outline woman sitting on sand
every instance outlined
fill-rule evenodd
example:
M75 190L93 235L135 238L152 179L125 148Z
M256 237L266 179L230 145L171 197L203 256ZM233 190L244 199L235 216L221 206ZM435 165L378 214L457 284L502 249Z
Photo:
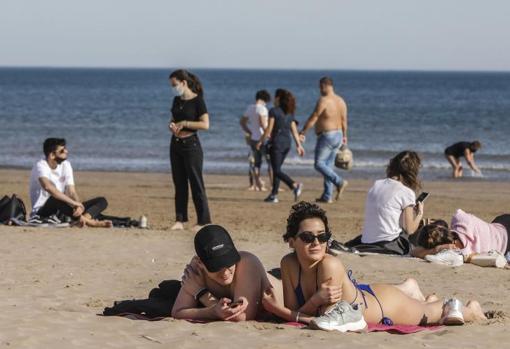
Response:
M346 270L340 259L327 254L327 243L331 236L326 213L317 205L305 202L301 202L293 206L287 221L287 230L283 237L295 251L282 258L281 267L284 297L284 306L278 303L271 289L266 290L263 301L264 307L275 315L288 321L297 321L310 324L314 327L328 330L351 331L362 330L366 325L363 318L370 323L377 323L401 325L461 324L467 321L486 319L478 302L472 301L463 307L459 300L453 299L446 301L431 299L426 303L406 295L400 288L386 284L375 284L367 285L357 284L352 276L352 272Z
M418 257L423 258L427 255L436 254L446 249L459 249L466 260L473 254L486 253L492 250L498 251L503 255L510 251L510 214L504 214L497 217L490 223L486 222L479 218L460 209L458 209L452 218L450 230L446 221L439 220L424 226L420 231L417 241L419 245L413 249L412 255Z
M186 268L182 280L182 286L172 309L172 317L181 319L241 321L245 320L262 319L267 313L262 306L261 300L264 290L273 284L276 290L281 289L276 279L267 273L259 259L253 254L242 251L237 251L229 234L223 227L216 225L207 225L196 234L194 242L197 255ZM275 292L282 303L281 291L275 291Z
M346 243L346 247L354 247L361 251L374 251L372 252L406 255L411 250L407 235L415 233L423 216L423 202L416 203L416 192L421 187L418 178L421 161L417 153L413 151L403 151L391 159L386 170L388 178L377 180L369 191L366 200L364 222L362 235Z

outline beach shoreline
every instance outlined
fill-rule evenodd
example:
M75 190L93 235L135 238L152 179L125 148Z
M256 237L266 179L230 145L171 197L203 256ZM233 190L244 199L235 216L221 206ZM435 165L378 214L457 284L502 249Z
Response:
M16 348L60 348L77 347L130 348L168 346L197 349L207 345L224 346L226 335L240 346L250 348L308 348L315 345L335 346L339 343L361 347L407 348L411 339L416 346L447 347L498 347L507 341L510 328L509 271L468 265L457 268L429 264L420 260L395 257L343 255L339 257L360 282L398 282L410 277L417 279L425 293L437 292L439 297L458 297L463 300L477 299L485 309L501 311L497 318L483 324L473 324L404 336L385 334L347 335L298 329L283 325L256 322L196 324L170 319L158 322L136 321L114 317L96 316L116 300L145 298L150 290L163 280L179 278L185 265L193 255L193 234L190 230L170 231L174 216L173 190L170 173L93 172L77 171L75 177L78 193L82 199L105 195L109 202L107 214L137 218L143 214L149 218L149 229L83 229L75 228L55 229L0 226L0 262L2 266L0 284L0 345ZM267 269L278 266L281 257L290 250L282 240L287 215L293 202L291 192L287 189L279 195L281 201L277 204L267 204L262 201L267 194L247 191L247 176L205 174L205 180L213 221L226 227L240 250L247 250L257 255ZM425 217L449 219L457 207L487 220L510 209L510 183L478 181L425 181L423 189L431 193L425 207ZM373 180L349 179L350 184L341 200L323 207L327 210L334 237L341 242L350 239L361 231L366 194ZM0 169L0 194L18 194L29 207L28 191L30 170ZM317 177L304 177L303 200L312 200L320 194L323 182ZM190 199L190 226L195 223L195 213Z

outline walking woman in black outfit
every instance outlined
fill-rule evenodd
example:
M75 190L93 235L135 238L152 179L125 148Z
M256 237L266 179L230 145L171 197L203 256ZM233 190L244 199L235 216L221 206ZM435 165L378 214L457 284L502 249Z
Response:
M281 89L277 89L274 100L274 107L269 112L268 126L257 145L257 149L260 149L265 140L270 136L269 149L271 164L273 172L273 185L271 194L263 201L273 203L279 202L277 196L281 179L293 191L295 202L301 194L303 184L296 182L281 170L283 164L291 146L291 137L294 139L299 157L304 155L304 150L301 144L294 115L296 104L294 96L289 91Z
M175 230L184 230L184 223L188 221L187 207L188 203L188 183L191 188L192 196L197 215L197 224L193 229L197 231L203 226L212 222L211 221L205 187L202 174L203 164L203 151L198 137L197 130L209 130L209 117L203 97L203 90L199 79L193 74L185 70L176 70L170 74L169 79L173 90L176 95L171 108L172 117L169 123L169 129L173 135L170 144L170 157L172 174L175 190L175 200L176 222L170 229Z

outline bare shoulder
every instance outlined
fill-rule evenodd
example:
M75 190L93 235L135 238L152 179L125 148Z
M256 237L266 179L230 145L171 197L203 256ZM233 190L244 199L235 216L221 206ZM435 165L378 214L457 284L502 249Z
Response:
M320 264L320 268L324 270L343 270L344 266L340 259L334 256L327 254L326 254Z
M335 98L337 103L341 105L342 107L346 107L346 103L344 99L340 96L338 95L334 95L337 97Z
M289 253L282 258L280 264L282 269L283 268L288 269L297 267L297 263L298 263L297 259L294 253Z
M254 273L258 273L265 274L265 269L262 263L259 258L255 255L249 252L243 251L239 251L240 256L241 258L236 267L240 269L238 270L250 271Z
M240 263L252 264L261 264L261 262L259 258L255 255L249 252L245 251L239 251L239 254L241 258L240 261Z

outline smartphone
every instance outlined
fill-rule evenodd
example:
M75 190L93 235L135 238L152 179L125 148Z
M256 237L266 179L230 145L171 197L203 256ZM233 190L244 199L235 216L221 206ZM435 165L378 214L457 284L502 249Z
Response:
M230 308L234 308L238 306L243 304L243 301L241 300L236 300L238 301L231 302L229 305Z
M423 202L428 198L429 194L428 192L422 192L418 197L416 200L416 203L421 202Z

